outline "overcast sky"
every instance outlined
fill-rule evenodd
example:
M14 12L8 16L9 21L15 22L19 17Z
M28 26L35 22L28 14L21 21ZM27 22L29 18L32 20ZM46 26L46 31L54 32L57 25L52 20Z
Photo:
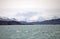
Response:
M34 20L38 20L38 19L43 17L45 19L50 19L54 16L60 17L60 0L0 0L0 16L9 17L11 18L14 17L20 20L27 20L28 19L34 21Z
M60 0L0 0L0 8L19 8L23 9L30 8L60 8L59 5L60 7Z

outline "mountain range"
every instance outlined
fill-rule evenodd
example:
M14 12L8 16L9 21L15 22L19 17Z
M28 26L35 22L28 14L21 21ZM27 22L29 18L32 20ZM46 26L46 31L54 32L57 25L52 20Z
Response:
M54 24L52 25L59 24L60 24L60 18L47 20L43 21L39 21L31 22L22 21L18 21L14 18L12 18L0 17L0 25L38 25L45 24L43 25L48 24L46 25L50 24Z

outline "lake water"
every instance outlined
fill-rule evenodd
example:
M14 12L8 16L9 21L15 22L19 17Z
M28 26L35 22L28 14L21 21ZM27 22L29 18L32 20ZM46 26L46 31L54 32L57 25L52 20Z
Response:
M60 39L60 25L0 25L0 39Z

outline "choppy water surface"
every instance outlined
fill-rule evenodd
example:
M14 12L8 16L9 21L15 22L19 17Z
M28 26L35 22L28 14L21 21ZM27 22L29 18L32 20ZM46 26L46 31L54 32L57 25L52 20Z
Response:
M0 39L60 39L60 25L0 25Z

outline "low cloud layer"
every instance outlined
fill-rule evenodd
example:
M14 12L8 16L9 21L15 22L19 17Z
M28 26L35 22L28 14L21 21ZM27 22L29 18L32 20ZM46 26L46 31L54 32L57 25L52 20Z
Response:
M15 18L19 21L31 21L29 22L34 21L40 21L47 20L55 18L60 18L60 9L37 9L35 10L31 9L30 11L17 9L1 9L0 12L0 16L5 17L11 18Z

